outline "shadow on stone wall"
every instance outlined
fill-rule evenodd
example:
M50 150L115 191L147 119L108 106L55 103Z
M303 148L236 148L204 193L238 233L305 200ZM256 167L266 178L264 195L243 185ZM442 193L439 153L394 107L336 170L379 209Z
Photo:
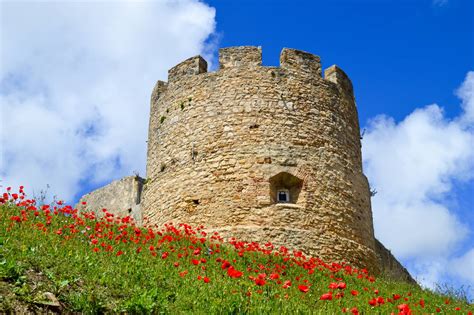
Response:
M102 209L106 208L109 212L121 217L130 216L134 219L137 224L142 224L141 198L143 187L145 180L138 176L129 176L112 182L105 186L91 192L82 197L76 206L77 209L81 211L91 211L96 213L97 217L101 217L103 214Z
M418 285L416 281L412 278L407 269L403 267L388 249L379 241L375 238L375 249L380 262L381 270L382 275L389 279L406 282L412 284Z

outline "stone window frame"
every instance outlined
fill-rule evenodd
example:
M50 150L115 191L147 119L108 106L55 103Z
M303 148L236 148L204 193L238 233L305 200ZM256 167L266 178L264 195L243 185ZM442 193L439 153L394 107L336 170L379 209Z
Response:
M291 198L290 195L290 191L287 189L278 189L277 191L276 202L279 203L290 203ZM280 199L281 193L285 194L285 200L282 200Z
M282 171L269 178L270 190L270 199L272 204L300 204L299 196L302 190L303 180L294 175L286 171ZM286 202L279 201L279 197L278 195L280 191L284 191L286 190L288 194L288 201Z

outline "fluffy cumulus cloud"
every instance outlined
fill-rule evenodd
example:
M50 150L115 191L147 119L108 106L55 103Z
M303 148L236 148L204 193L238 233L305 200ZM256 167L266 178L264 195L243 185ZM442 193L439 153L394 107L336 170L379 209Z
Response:
M376 236L392 250L397 257L410 262L410 269L425 285L430 286L448 276L457 276L473 285L474 247L464 244L470 237L470 228L454 210L451 195L455 193L455 185L471 185L474 173L474 72L469 72L457 93L461 101L462 112L457 118L447 118L441 107L435 104L417 109L398 123L388 116L378 116L369 122L363 143L364 168L371 184L378 192L372 200ZM464 248L469 252L456 256ZM448 270L447 265L460 267Z
M458 276L463 277L469 280L471 282L469 283L474 283L474 248L470 250L467 253L460 257L456 258L454 258L451 262L453 268L449 272L453 273Z
M0 138L1 144L0 167L0 184L17 186L23 184L38 191L49 184L54 193L70 201L85 183L98 183L138 171L141 175L145 173L146 144L150 94L157 79L166 80L167 70L181 60L200 53L205 55L213 50L209 40L215 29L215 10L197 0L174 1L125 1L15 2L1 2L0 89L1 118Z

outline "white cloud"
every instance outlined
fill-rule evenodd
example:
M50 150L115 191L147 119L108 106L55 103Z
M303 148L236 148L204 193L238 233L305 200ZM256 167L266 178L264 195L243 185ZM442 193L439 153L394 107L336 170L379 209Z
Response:
M474 248L470 248L463 255L449 258L445 257L438 257L435 259L428 259L418 258L410 265L412 274L416 275L416 280L423 286L428 288L435 289L439 288L443 290L444 287L451 288L458 290L464 288L469 299L474 299L474 291L472 290L474 285Z
M467 279L474 286L474 248L470 250L462 256L454 259L452 261L450 264L451 267L449 271L455 275L463 279Z
M150 93L157 79L166 80L167 69L188 57L213 50L205 42L215 29L215 10L196 0L177 1L27 2L1 2L0 94L1 118L0 139L1 143L0 176L3 185L24 185L37 190L51 184L51 191L69 200L80 190L80 180L102 181L131 174L135 169L144 175Z
M474 72L472 71L467 74L466 79L458 90L457 94L462 100L462 107L465 113L461 117L461 123L467 126L473 127L474 117Z
M447 259L439 258L432 260L420 259L416 260L412 267L411 271L418 283L424 287L429 288L435 289L436 287L444 282L444 276L446 275L448 263Z
M455 263L467 270L468 264L472 262L474 252L465 253L463 257L455 257L454 252L459 249L471 230L450 207L449 196L457 184L466 183L474 178L474 72L469 72L457 93L461 100L463 112L455 119L448 119L444 114L442 108L435 104L417 109L398 123L388 116L378 116L369 123L363 142L364 168L371 184L378 192L372 200L375 232L377 237L402 260L411 261L412 271L424 285L431 287L448 274L447 264ZM466 281L474 281L460 270L459 276Z

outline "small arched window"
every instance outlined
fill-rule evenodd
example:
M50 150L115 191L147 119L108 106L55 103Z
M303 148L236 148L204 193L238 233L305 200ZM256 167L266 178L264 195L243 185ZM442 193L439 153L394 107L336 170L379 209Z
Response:
M277 202L280 203L286 203L290 202L290 194L288 189L279 189L277 195Z
M289 173L285 172L282 172L270 178L270 189L271 199L273 203L291 203L296 204L302 187L303 181L299 178Z

